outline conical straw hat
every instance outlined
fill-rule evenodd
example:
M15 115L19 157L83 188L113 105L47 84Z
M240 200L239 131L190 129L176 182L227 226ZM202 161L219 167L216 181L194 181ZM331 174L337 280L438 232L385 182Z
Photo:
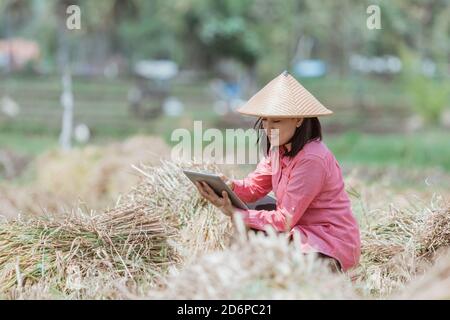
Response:
M325 107L307 90L293 77L286 71L272 80L252 97L242 106L237 111L242 114L261 117L293 118L298 117L303 118L323 116L332 114L333 112Z

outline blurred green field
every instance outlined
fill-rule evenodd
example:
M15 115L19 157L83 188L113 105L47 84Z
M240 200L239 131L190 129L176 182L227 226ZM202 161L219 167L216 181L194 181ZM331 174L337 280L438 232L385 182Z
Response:
M344 165L351 165L362 164L374 166L393 165L402 166L406 168L434 167L443 169L450 172L450 161L449 132L438 131L418 133L407 135L399 135L391 134L385 135L363 134L352 132L336 135L324 135L324 141L333 152L340 163ZM25 154L36 155L48 149L57 147L58 142L57 138L49 135L27 135L16 133L8 133L2 132L0 136L0 146ZM116 139L113 138L104 138L97 138L93 143L102 144ZM167 134L164 138L169 144L173 144Z
M450 171L450 160L449 133L443 129L427 129L409 134L403 133L402 124L412 113L407 95L402 93L402 87L399 82L370 79L349 78L345 80L328 77L322 79L302 80L303 85L307 88L335 112L332 116L321 118L326 143L342 164L358 164L379 165L392 164L410 167L439 167ZM134 134L149 134L162 136L170 145L170 137L173 130L180 127L192 129L194 120L203 120L203 130L213 127L221 129L232 127L248 128L252 124L238 115L226 118L217 115L212 108L214 97L209 91L207 79L200 79L194 83L187 82L174 82L172 95L183 102L185 110L182 116L143 120L132 117L128 112L127 94L133 83L132 79L126 78L111 80L92 78L80 78L74 77L75 123L85 123L92 129L93 143L101 144L115 140L120 140ZM14 120L0 118L0 148L6 147L24 154L36 155L46 150L57 146L62 112L59 102L61 87L58 77L34 77L14 76L2 79L0 86L0 97L7 95L15 100L21 108L21 114Z
M344 80L330 77L319 79L306 79L301 82L326 105L336 112L332 117L325 120L333 130L345 131L348 126L358 130L362 125L366 131L381 132L397 130L396 121L409 113L407 95L401 93L401 86L396 82L387 82L382 80L351 78ZM144 121L129 116L127 96L134 83L132 79L126 78L113 80L94 78L79 78L75 77L73 81L73 90L75 101L75 122L88 124L99 135L114 135L118 136L139 131L159 132L160 128L157 124L162 123L161 128L171 123L177 124L182 118L159 119L155 121ZM13 76L2 79L0 83L0 97L8 96L15 100L21 108L21 114L13 122L0 118L0 132L17 130L21 132L40 133L58 132L62 111L60 105L61 85L58 77L35 77ZM207 79L198 79L194 82L174 82L171 94L182 101L186 111L183 117L187 116L197 120L219 120L213 109L215 98L209 88ZM368 116L372 118L370 122L364 121Z

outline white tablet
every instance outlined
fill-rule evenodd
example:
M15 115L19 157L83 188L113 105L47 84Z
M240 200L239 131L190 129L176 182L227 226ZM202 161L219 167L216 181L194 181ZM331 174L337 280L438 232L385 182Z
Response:
M219 175L210 173L204 173L186 170L183 170L184 174L194 183L198 181L203 181L207 183L215 192L218 196L222 197L222 192L225 191L227 192L232 203L236 207L242 209L250 209L226 184L220 177Z

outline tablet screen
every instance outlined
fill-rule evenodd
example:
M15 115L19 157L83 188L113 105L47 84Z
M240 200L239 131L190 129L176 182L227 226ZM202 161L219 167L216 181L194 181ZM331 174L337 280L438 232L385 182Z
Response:
M215 192L218 196L222 197L222 192L225 191L227 192L232 203L236 207L242 209L248 209L248 206L232 191L220 177L219 175L210 173L204 173L186 170L183 170L184 174L194 183L198 181L203 181L207 183Z

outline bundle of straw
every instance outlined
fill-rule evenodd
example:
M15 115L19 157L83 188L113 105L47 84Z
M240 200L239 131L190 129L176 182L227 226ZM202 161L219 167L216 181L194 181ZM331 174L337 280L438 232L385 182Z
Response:
M188 260L195 260L197 256L210 251L225 248L229 243L232 235L231 220L214 207L199 194L195 187L184 174L182 170L187 169L203 172L219 173L219 167L210 163L200 165L188 162L175 162L162 160L160 166L133 166L143 177L142 183L135 188L126 196L120 199L120 203L142 203L153 213L171 220L178 230L177 236L171 241L172 245L183 258L185 264Z
M418 255L425 257L430 257L439 249L450 246L450 204L446 207L439 207L429 210L428 214L422 220L418 222L417 231L415 234L415 241L417 244L416 248Z
M204 255L178 272L174 272L168 277L162 290L152 290L146 297L152 299L285 299L348 299L357 297L348 278L343 274L333 273L325 264L323 260L318 260L315 255L304 255L299 248L289 241L285 235L278 234L269 231L269 236L251 233L246 237L241 235L227 249Z
M364 284L366 294L385 297L399 290L407 283L426 270L432 262L434 254L437 250L450 246L450 206L438 198L432 200L430 207L418 211L402 209L402 210L391 209L380 216L372 217L373 221L364 226L362 233L362 255L360 265L356 272L357 276Z
M25 287L35 285L41 288L48 288L49 283L65 296L72 296L73 292L67 284L71 270L77 270L79 283L98 278L102 274L110 274L110 280L119 279L151 278L149 274L160 276L172 265L185 263L210 250L225 248L231 234L231 221L201 197L191 183L182 172L183 168L217 172L218 168L212 165L194 165L190 163L177 163L162 161L161 166L151 167L142 165L134 167L142 177L141 183L128 194L118 200L115 207L101 214L84 214L81 210L63 219L37 217L30 220L18 220L0 224L0 271L0 292L5 292L14 287L9 293L18 296L28 291ZM32 292L37 289L32 289L27 292L32 296Z
M77 212L61 221L43 218L26 221L16 221L0 224L0 292L5 292L13 286L24 287L45 279L57 284L57 289L64 291L69 289L67 281L70 270L76 270L81 277L87 276L91 272L101 273L106 272L112 275L112 279L122 277L132 278L146 272L158 272L164 269L172 261L176 260L176 256L168 244L168 239L174 235L174 230L158 216L154 214L142 206L122 206L99 215L89 215Z

